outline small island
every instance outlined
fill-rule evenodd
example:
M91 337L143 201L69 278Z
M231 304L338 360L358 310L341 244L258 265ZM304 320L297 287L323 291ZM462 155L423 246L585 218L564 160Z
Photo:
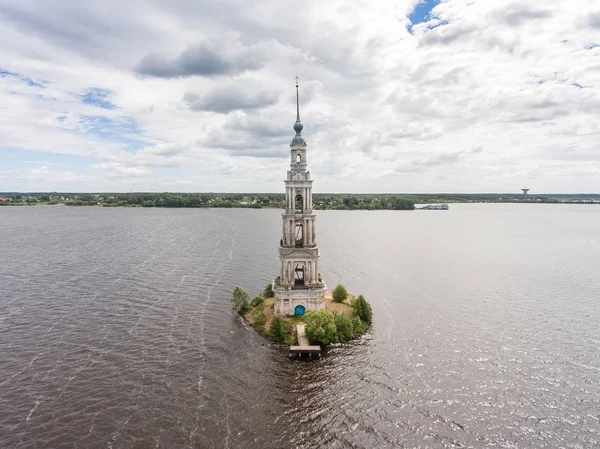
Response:
M347 342L360 336L369 330L372 324L373 315L371 306L363 295L354 296L349 294L344 286L340 283L332 292L326 291L322 310L309 310L300 315L279 316L275 314L275 294L272 284L268 284L261 294L253 298L239 286L234 289L231 300L235 311L260 334L278 343L284 343L296 348L300 344L298 330L304 331L310 345L320 346L326 346L332 343ZM302 351L297 351L297 355L303 355Z

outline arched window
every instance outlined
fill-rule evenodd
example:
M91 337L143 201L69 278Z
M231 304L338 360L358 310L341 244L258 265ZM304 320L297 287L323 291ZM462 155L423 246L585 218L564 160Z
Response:
M295 275L294 278L294 286L297 287L304 287L305 285L305 267L304 263L297 263L294 270Z
M296 224L295 245L297 247L302 247L304 243L303 226L302 224Z
M301 194L297 194L295 198L295 209L300 212L303 211L303 197Z
M301 154L297 154L296 162L299 163L301 162Z

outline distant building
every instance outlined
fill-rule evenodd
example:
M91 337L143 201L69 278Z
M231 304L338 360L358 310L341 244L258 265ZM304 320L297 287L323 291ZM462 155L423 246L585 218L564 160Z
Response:
M530 189L526 188L522 189L521 189L523 193L523 195L527 195Z

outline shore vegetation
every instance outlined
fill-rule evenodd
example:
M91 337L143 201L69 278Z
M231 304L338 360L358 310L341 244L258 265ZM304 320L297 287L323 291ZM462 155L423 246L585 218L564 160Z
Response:
M343 299L334 300L333 292L326 296L324 309L317 311L308 310L303 316L293 316L279 317L274 314L274 295L270 296L266 293L273 290L270 284L263 290L262 295L258 295L253 299L239 286L234 289L231 299L233 309L262 335L269 338L278 343L292 344L297 342L295 333L296 325L304 323L307 336L312 344L325 346L332 343L347 342L365 333L370 327L373 321L372 308L362 294L356 297L351 296L341 284L336 287L338 293L343 290Z

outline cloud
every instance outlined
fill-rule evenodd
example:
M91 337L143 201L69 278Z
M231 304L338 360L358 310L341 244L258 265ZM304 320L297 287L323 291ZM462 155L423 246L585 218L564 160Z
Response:
M67 171L64 172L52 171L46 165L28 170L18 170L0 171L0 180L11 183L18 186L37 185L51 186L46 191L57 190L53 188L68 183L79 183L83 182L87 179L85 175L72 173ZM20 189L23 191L42 191L45 189Z
M484 150L480 147L467 151L462 151L443 153L437 154L426 158L413 160L412 163L415 166L433 166L453 164L465 159L468 155L480 153Z
M123 2L108 0L100 2L60 1L60 7L49 3L5 0L0 7L0 38L3 43L0 77L0 152L5 188L31 190L51 188L102 190L163 190L167 188L220 191L282 191L281 178L288 168L295 113L294 76L300 75L300 105L311 173L317 191L409 192L414 191L513 191L526 182L536 191L600 191L600 179L593 176L599 158L596 144L600 131L600 67L598 60L599 12L596 0L575 0L566 3L535 0L500 2L464 0L410 0L354 1L351 8L336 2L305 2L301 8L284 8L279 1L224 0L219 2L132 0L128 5L136 14L125 14ZM32 160L49 171L31 174Z
M460 23L443 23L427 30L424 34L420 42L421 45L426 45L431 46L440 45L445 46L465 40L471 35L476 34L476 27L458 22Z
M267 90L253 89L247 86L240 84L235 84L231 85L221 85L211 90L204 95L200 95L192 92L188 92L184 95L183 102L194 111L206 111L220 113L228 113L237 110L246 110L259 109L271 106L277 103L279 96L277 92Z
M536 21L549 18L553 15L551 11L539 9L539 10L530 9L519 4L514 6L497 16L498 20L512 27L518 27L527 24L530 26Z
M151 171L144 167L136 167L128 166L115 162L111 162L107 163L94 164L90 167L94 168L104 170L108 172L110 177L122 178L141 177L147 175Z
M216 39L196 44L188 48L177 56L173 57L152 53L144 56L137 66L136 71L141 74L163 78L198 76L210 77L224 75L236 75L248 71L259 69L265 62L264 56L254 47L246 47L236 40L229 40Z
M600 30L600 12L594 12L596 13L591 13L587 18L587 25L592 28L595 29Z

